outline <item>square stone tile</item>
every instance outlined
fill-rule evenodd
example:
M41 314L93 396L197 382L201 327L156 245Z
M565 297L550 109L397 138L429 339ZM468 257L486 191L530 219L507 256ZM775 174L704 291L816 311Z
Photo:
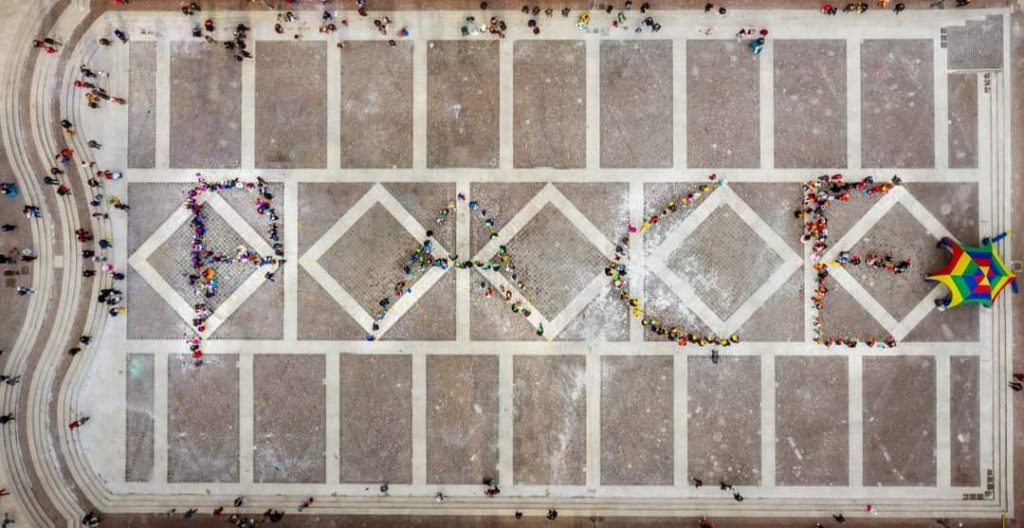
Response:
M169 156L170 166L176 168L233 168L241 166L241 65L228 50L199 41L172 41L171 46L170 73L170 149Z
M155 128L156 112L156 42L147 42L131 41L129 45L129 55L128 128L126 135L128 152L128 167L137 168L152 168L155 164L156 132Z
M341 373L341 450L340 473L342 482L369 483L410 483L412 479L412 394L411 355L364 355L342 354L340 363Z
M840 356L780 356L775 359L776 387L775 418L776 486L846 486L848 482L849 411L847 358Z
M498 436L498 356L455 356L429 355L426 362L427 398L426 451L428 484L479 484L486 478L501 480L497 470L498 454L497 446Z
M863 442L864 460L863 473L865 486L934 486L936 482L936 392L935 359L930 357L865 357L863 361L863 413L864 435Z
M523 293L546 318L553 319L572 301L581 290L603 272L607 260L601 253L555 205L547 204L507 245L519 280L524 284Z
M669 356L604 356L601 360L601 485L669 485L673 483L674 432L673 409L673 358Z
M751 53L745 44L722 40L694 40L687 41L687 159L689 167L734 168L751 168L760 166L759 62L762 56Z
M947 76L948 82L948 162L950 168L978 168L978 95L977 90L978 74L972 74L952 73Z
M326 478L325 455L326 442L325 373L325 359L323 355L293 354L275 354L271 355L255 355L253 359L254 413L254 481L260 483L324 483Z
M673 166L673 115L672 42L668 40L602 40L600 44L600 109L601 168L667 168Z
M260 41L255 44L255 163L257 167L285 169L302 168L324 168L326 164L326 63L327 43L323 41Z
M846 42L842 40L774 40L774 165L780 168L847 167L847 113Z
M427 79L427 166L433 168L460 167L497 168L499 159L499 62L497 41L429 41L427 53L428 68Z
M861 154L863 167L912 168L929 168L935 165L934 136L933 40L864 40L861 45Z
M526 485L584 485L586 481L586 413L585 356L519 356L514 359L514 382L513 393L514 423L513 458L515 483Z
M154 441L154 356L147 354L128 354L127 366L125 404L126 409L125 482L145 482L153 479Z
M761 395L761 370L759 357L745 356L723 356L717 366L707 356L699 357L688 357L688 465L691 476L701 478L711 485L723 481L733 485L756 485L761 477L761 425L760 415Z
M727 205L714 210L704 221L666 260L667 267L692 286L695 292L722 320L726 320L749 299L783 262L776 252L747 224Z
M557 168L581 168L586 166L586 48L584 40L529 41L519 40L514 42L513 137L513 159L516 168L550 167Z
M205 356L202 368L191 367L191 358L183 355L167 356L168 368L168 470L167 481L171 483L184 482L237 482L239 477L239 381L238 356L231 354Z
M412 164L413 122L413 42L400 40L394 48L382 41L361 41L349 40L341 51L341 162L343 168L410 168Z
M980 383L979 358L975 356L953 356L950 360L950 410L951 482L953 486L981 486L980 423Z

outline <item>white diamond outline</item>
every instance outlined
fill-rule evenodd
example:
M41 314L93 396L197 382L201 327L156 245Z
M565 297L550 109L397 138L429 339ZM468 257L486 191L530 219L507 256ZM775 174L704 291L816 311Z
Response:
M129 264L154 290L182 320L191 323L196 311L156 270L148 260L178 229L192 218L192 212L182 205L156 229L127 260ZM221 196L215 192L207 192L197 198L197 203L208 205L221 216L236 233L252 248L264 255L272 254L273 249L234 208L227 204ZM223 301L206 321L206 332L202 335L211 335L243 305L267 279L254 267L249 276Z
M941 222L903 186L895 186L884 196L877 201L850 229L847 233L822 256L822 262L832 262L844 248L852 248L899 202L933 237L940 239L945 236L957 240ZM901 340L918 326L929 313L935 308L933 299L946 287L940 284L936 285L902 320L898 320L873 297L860 282L841 266L830 267L829 274L897 341Z
M713 192L684 220L671 228L663 241L647 258L646 266L664 282L680 301L682 305L691 311L717 335L727 335L735 332L799 269L803 266L803 257L795 252L788 243L727 185L721 185ZM730 208L779 256L782 262L775 270L726 320L722 320L697 294L687 280L668 267L667 260L712 213L724 205Z
M530 199L499 231L497 237L489 240L473 257L473 261L487 261L497 254L500 246L508 243L549 203L578 230L580 235L593 246L606 258L610 260L615 256L615 245L569 200L551 183L549 182ZM549 341L554 340L604 288L608 287L610 282L602 270L565 305L553 319L548 319L513 285L499 272L476 268L493 286L510 290L522 300L525 307L531 311L531 315L526 319L536 328L543 324L545 330L543 337Z
M319 261L374 205L379 204L417 241L427 240L426 229L379 182L375 184L351 207L299 258L298 262L345 312L354 319L366 333L377 338L381 337L439 281L447 271L433 266L412 285L413 291L403 295L395 302L384 319L378 321L357 302L338 281L321 266ZM435 253L449 255L448 251L435 239L431 238ZM375 321L378 325L378 330L372 330Z

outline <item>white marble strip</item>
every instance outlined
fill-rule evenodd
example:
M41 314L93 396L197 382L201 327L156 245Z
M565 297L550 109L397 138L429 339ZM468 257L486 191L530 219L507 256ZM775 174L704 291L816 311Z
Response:
M859 169L862 163L861 156L861 83L860 69L861 63L861 39L849 38L846 41L846 74L847 106L847 167L851 170Z
M671 183L680 182L707 183L708 170L686 169L559 169L543 168L506 170L502 169L456 169L342 169L336 170L314 169L278 169L260 174L267 182L281 182L290 179L305 183L387 182L456 182L460 181L491 182L589 183L593 182L606 183L613 182ZM848 171L844 168L819 168L811 171L804 169L721 169L717 171L720 179L729 182L754 182L803 183L820 174L845 173L852 177L898 174L905 182L974 183L982 180L984 172L979 169L950 169L942 172L932 169L906 169L888 168ZM211 181L239 177L237 169L184 168L180 169L132 169L127 178L133 182L164 183L195 183L195 172L201 172Z
M412 355L412 418L411 422L412 446L412 481L414 485L426 485L427 473L426 430L427 415L426 362L426 355L420 353Z
M933 72L934 78L933 82L934 96L934 139L935 167L940 170L947 169L949 165L949 122L948 105L949 101L947 63L948 50L940 45L940 39L937 35L933 42L934 57Z
M263 354L280 354L283 347L295 353L350 353L354 354L495 355L510 351L518 355L542 356L553 355L585 355L591 352L598 355L685 355L705 357L710 348L695 346L680 347L675 343L662 340L636 343L625 341L615 342L559 341L471 341L463 344L452 341L381 341L349 340L345 341L305 340L290 342L278 340L256 340L210 339L204 342L204 353L209 355L242 353ZM722 356L760 356L768 354L779 356L822 356L849 355L886 357L899 356L931 357L941 353L961 357L991 357L991 349L984 349L985 342L956 341L948 342L902 342L896 348L868 347L863 344L851 349L846 347L832 348L809 343L743 341L720 350ZM181 340L132 340L132 354L176 355L182 352Z
M674 488L683 489L688 487L690 483L688 471L688 356L682 354L673 356L674 381L673 394L673 476Z
M630 246L628 250L628 285L631 295L639 299L641 306L646 305L645 287L644 242L644 234L639 231L635 234L630 235ZM643 183L634 181L629 183L629 223L635 226L643 225L644 215L644 188ZM639 317L634 317L629 312L629 339L631 343L639 344L643 342L644 330Z
M254 407L255 403L254 390L254 356L250 354L242 354L238 356L239 380L239 481L244 484L253 482L255 448L254 443Z
M153 359L154 379L154 396L153 413L154 427L153 431L154 443L152 482L156 484L167 484L168 471L168 363L174 359L170 357L158 356ZM181 345L179 341L178 351L181 352Z
M325 422L325 442L326 484L336 484L340 482L340 471L341 443L340 439L341 419L340 354L325 354L325 409L326 413Z
M499 355L499 364L498 397L499 402L498 421L498 452L499 458L498 465L499 481L503 487L512 486L514 482L514 423L513 394L514 374L512 353L508 352Z
M413 161L412 169L419 173L427 168L427 127L428 69L427 50L428 42L424 39L419 39L414 42L413 49Z
M943 354L935 356L936 368L936 427L935 431L936 437L936 485L941 488L951 486L951 401L950 397L951 371L950 356Z
M284 283L284 307L283 336L286 341L292 341L297 340L298 298L298 243L299 209L298 182L287 179L284 183L284 206L283 210L285 259L283 279Z
M848 359L848 383L849 415L848 420L849 428L848 463L849 487L860 487L863 483L863 465L864 461L863 442L863 357L856 355L850 355Z
M687 41L684 37L679 39L673 39L673 166L677 169L685 169L688 164L688 157L687 140L688 136L687 125L688 120L687 95Z
M760 167L764 169L774 167L774 86L773 82L774 38L766 40L759 58L759 109L760 117L759 121L760 127Z
M586 169L591 170L600 168L600 72L600 51L601 41L593 39L587 39L586 44L586 138Z
M341 117L341 51L336 47L337 41L335 37L327 40L326 59L326 121L327 125L326 134L326 165L328 169L341 169L341 132L343 124Z
M601 485L601 440L600 436L601 424L601 356L589 351L586 356L585 375L586 395L586 488L594 489Z
M775 429L776 389L775 357L771 355L761 357L761 385L760 390L761 398L760 411L761 433L761 478L760 487L765 488L775 487L776 455L776 433Z
M470 341L471 319L470 311L471 307L472 283L474 279L472 269L457 269L456 274L456 340L462 343ZM456 224L456 251L460 258L464 259L469 257L471 250L470 237L471 224L470 214L460 205L455 216ZM470 198L470 183L463 181L456 183L456 193L465 195L467 202Z
M171 52L169 40L161 39L156 43L155 97L156 101L155 114L155 168L160 169L165 169L169 167L170 118L170 58Z
M514 132L513 71L514 65L513 41L503 38L499 43L499 139L499 167L506 169L513 169L513 138Z
M241 166L243 170L255 168L256 131L255 114L256 109L255 70L255 60L246 60L241 63L241 115L240 119L241 135ZM253 54L258 54L260 50L256 49ZM253 42L253 47L257 44Z

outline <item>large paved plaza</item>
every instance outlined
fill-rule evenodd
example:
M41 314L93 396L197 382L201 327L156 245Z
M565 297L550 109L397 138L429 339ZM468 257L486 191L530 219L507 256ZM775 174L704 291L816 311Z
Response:
M177 2L133 0L128 7L78 0L20 8L21 26L4 21L2 36L20 50L38 35L60 37L59 50L8 51L3 80L1 181L17 181L21 195L0 205L0 220L18 224L1 245L33 248L39 259L4 268L1 372L24 375L19 385L0 391L0 410L17 418L0 429L0 508L26 526L75 526L92 510L114 526L176 526L182 522L220 527L235 513L260 519L268 508L287 512L283 526L506 526L522 511L524 525L699 526L834 526L910 526L1012 526L1024 507L1024 399L1006 385L1023 367L1020 297L1007 292L991 307L935 308L947 289L924 278L947 264L943 236L969 245L1018 227L999 247L1012 270L1021 270L1022 109L1021 6L1012 2L931 9L821 15L814 3L707 14L696 5L622 9L523 14L516 5L368 6L364 19L350 2L328 4L340 30L324 33L320 2L297 7L293 22L259 2L223 2L188 17ZM794 213L804 208L807 181L838 173L850 182L897 183L828 206L828 248L818 256ZM221 255L280 253L260 267L229 256L215 266L216 294L198 291L195 256L200 219L203 248ZM65 145L76 150L60 179L71 181L70 196L59 196L40 181ZM848 254L909 260L902 274L868 265L838 265ZM127 101L88 107L83 79ZM248 59L220 44L245 24ZM80 227L112 243L104 250L74 239ZM95 302L104 288L116 288L125 311ZM508 25L503 39L480 30L493 15ZM206 191L204 185L236 179L260 185ZM818 262L828 269L827 297L818 303ZM96 168L124 174L91 186L86 182ZM41 206L40 220L21 215L23 205ZM609 262L624 263L619 286ZM386 37L371 22L389 17ZM91 247L103 261L78 256ZM759 54L749 43L765 32Z

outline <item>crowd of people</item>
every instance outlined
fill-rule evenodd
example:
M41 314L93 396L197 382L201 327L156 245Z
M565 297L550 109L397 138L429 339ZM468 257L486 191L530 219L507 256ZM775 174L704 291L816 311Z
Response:
M816 276L816 286L810 298L816 312L812 319L814 340L818 343L826 346L841 345L856 347L861 341L859 337L833 335L827 331L825 324L825 299L828 292L829 267L859 266L863 263L870 267L896 274L904 273L910 266L910 259L902 259L886 254L869 253L863 258L848 251L841 251L837 258L828 263L822 260L828 249L829 232L828 227L827 209L841 203L845 203L857 197L880 197L901 183L900 177L894 175L890 182L876 183L871 175L857 182L846 182L842 174L820 176L803 184L803 206L793 214L803 225L802 241L811 244L810 257ZM887 335L880 338L874 335L864 338L863 343L870 347L895 347L897 342L893 336Z

